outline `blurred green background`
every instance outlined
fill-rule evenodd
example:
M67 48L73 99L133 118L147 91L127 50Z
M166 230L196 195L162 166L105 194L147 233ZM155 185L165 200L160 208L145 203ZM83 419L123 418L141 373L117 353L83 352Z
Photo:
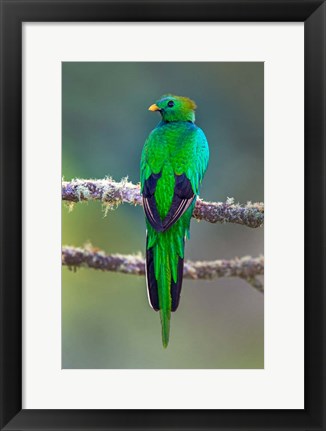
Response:
M196 123L204 130L210 145L210 161L201 192L201 197L206 200L219 201L231 197L240 202L264 200L264 156L263 152L264 116L264 63L233 62L181 63L112 62L108 63L64 62L62 66L62 174L65 180L76 178L102 178L108 175L117 180L127 176L134 183L139 182L139 162L143 144L147 136L159 121L159 114L147 111L149 105L167 92L190 97L198 104ZM162 348L159 315L148 306L145 279L141 277L82 269L72 272L64 267L62 271L62 368L264 368L264 300L262 295L240 279L222 279L211 281L196 281L184 280L180 308L172 316L170 342L167 349ZM100 202L77 204L70 214L64 204L62 210L62 244L81 246L87 241L109 253L124 253L145 252L145 228L143 208L126 205L108 213L105 218ZM186 243L186 258L194 260L228 258L263 254L263 230L228 224L211 224L192 220L191 240Z

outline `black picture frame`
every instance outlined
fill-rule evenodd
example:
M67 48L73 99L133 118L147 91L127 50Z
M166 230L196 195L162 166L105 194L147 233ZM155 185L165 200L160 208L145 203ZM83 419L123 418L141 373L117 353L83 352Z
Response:
M324 268L325 240L325 31L325 2L318 0L272 0L154 1L65 0L61 1L1 0L1 212L1 246L0 250L1 276L1 310L0 371L1 381L0 404L0 430L98 430L227 430L326 430L325 410L326 402L326 363L325 272ZM304 21L305 56L305 329L305 410L22 410L22 188L22 22L37 22L150 21L267 21L271 22Z

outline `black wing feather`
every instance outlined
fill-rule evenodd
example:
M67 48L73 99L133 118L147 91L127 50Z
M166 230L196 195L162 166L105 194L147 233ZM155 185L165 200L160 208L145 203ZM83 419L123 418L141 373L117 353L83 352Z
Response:
M145 181L143 191L143 204L146 216L149 222L154 229L159 232L163 232L170 228L185 212L189 208L195 197L190 181L185 174L175 175L175 183L174 194L170 209L163 221L161 219L157 207L154 195L158 179L161 177L161 173L157 174L153 174Z
M193 201L195 197L191 184L188 178L183 174L181 175L175 175L175 185L174 194L171 206L169 211L167 215L163 221L163 229L164 231L170 228L186 211L189 207Z
M157 312L160 308L159 304L158 289L157 281L155 277L154 261L153 252L153 248L148 249L148 240L146 237L146 272L147 288L149 301L152 307Z
M158 212L154 195L158 179L161 177L161 173L156 174L151 174L149 178L145 181L143 191L143 205L146 217L149 222L154 229L159 232L163 231L162 221Z

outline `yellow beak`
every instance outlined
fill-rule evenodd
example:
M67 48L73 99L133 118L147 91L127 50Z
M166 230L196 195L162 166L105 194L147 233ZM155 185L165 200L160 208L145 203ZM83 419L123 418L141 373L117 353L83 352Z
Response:
M155 104L153 104L147 109L154 112L154 111L158 111L161 109Z

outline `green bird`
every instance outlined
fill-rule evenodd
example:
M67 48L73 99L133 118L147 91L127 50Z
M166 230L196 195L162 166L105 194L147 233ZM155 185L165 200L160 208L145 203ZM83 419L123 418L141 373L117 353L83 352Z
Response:
M141 191L146 219L147 234L146 239L146 276L148 297L151 307L156 311L160 311L163 347L167 347L169 339L171 313L178 308L182 284L185 239L190 237L189 231L191 218L201 183L208 165L209 155L209 149L207 140L203 131L194 124L196 104L189 98L167 94L162 96L157 102L149 107L149 111L158 111L161 115L161 120L157 126L149 135L144 145L141 156L140 171Z

